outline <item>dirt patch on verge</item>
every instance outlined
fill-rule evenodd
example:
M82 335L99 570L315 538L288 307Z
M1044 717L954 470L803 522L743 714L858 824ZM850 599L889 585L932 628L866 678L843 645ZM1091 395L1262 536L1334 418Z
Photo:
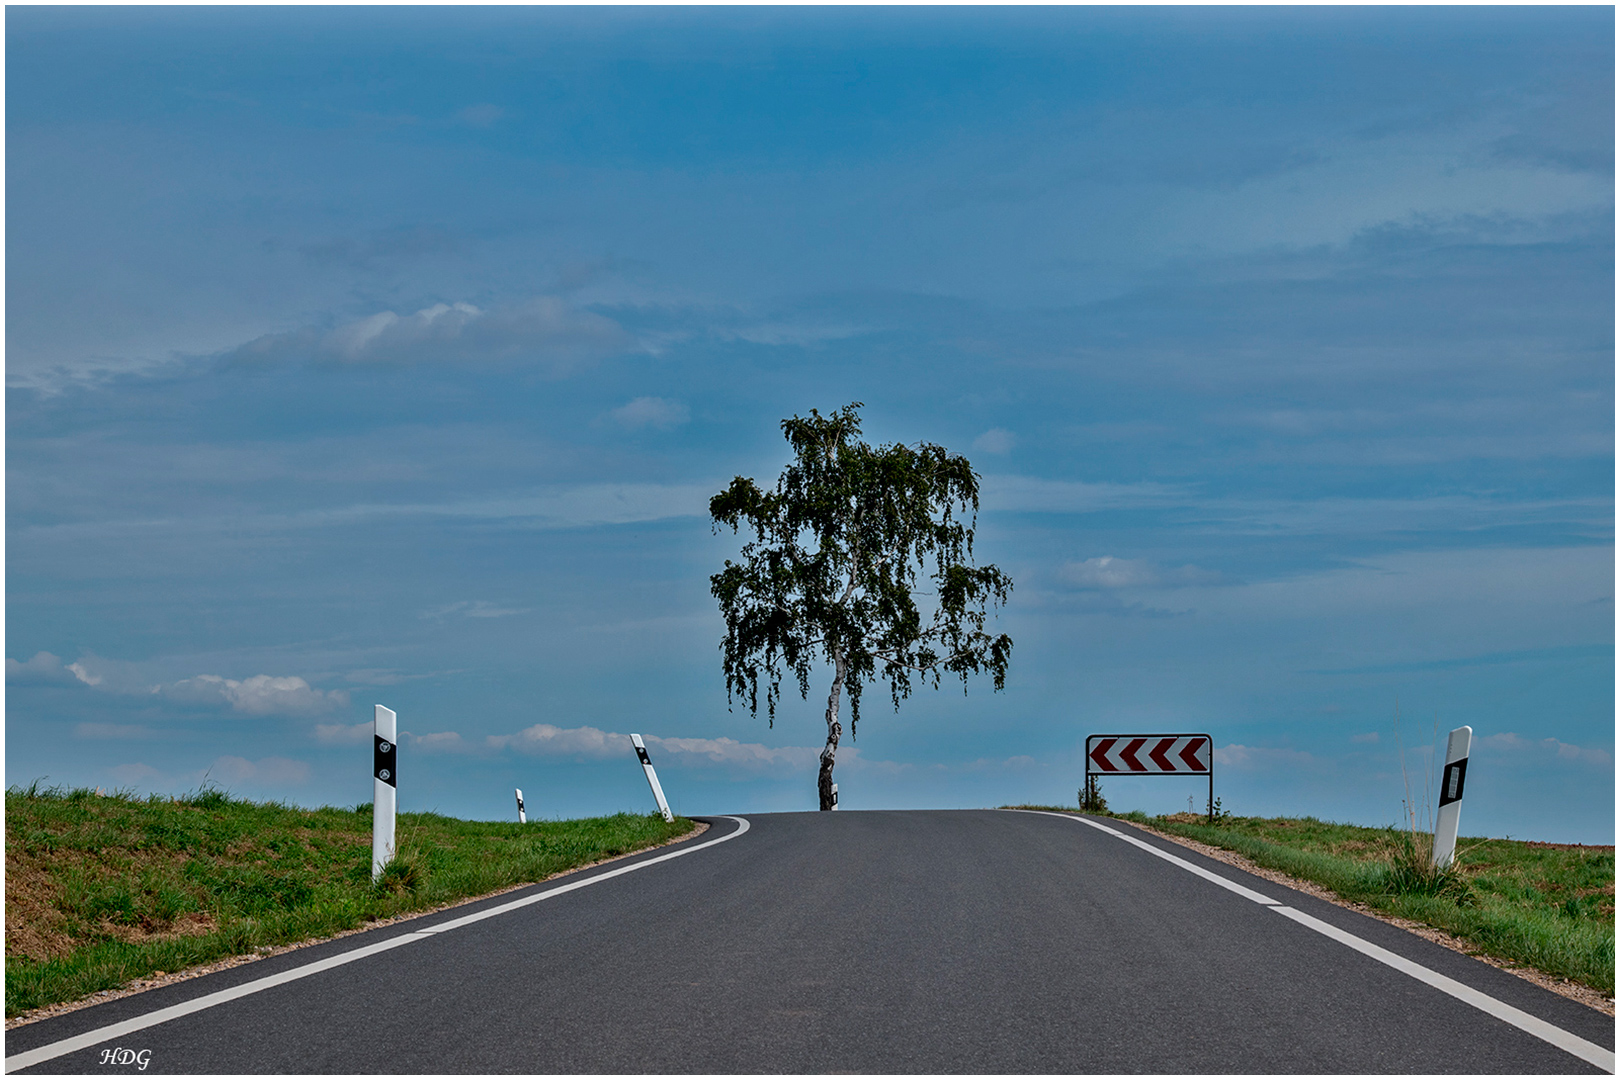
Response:
M1528 841L1515 841L1528 847L1548 849L1582 851L1608 852L1612 853L1616 850L1614 845L1591 845Z
M1586 986L1552 976L1517 962L1491 956L1472 944L1428 925L1382 913L1362 903L1347 901L1320 885L1260 866L1243 855L1187 838L1170 834L1137 822L1112 819L1119 824L1131 826L1262 878L1398 927L1457 952L1473 957L1555 993L1612 1016L1616 1016L1615 1001ZM1606 850L1589 845L1538 843L1533 846L1552 848Z
M481 901L659 848L689 841L705 833L710 827L707 823L697 822L693 830L683 835L636 851L601 859L549 875L539 881L521 883L475 897L468 897L434 907L369 922L363 926L331 935L276 947L262 946L257 952L230 957L175 973L156 972L149 976L134 980L119 989L99 992L77 1001L60 1003L23 1013L6 1020L6 1030L94 1005L246 964L270 957ZM11 909L8 896L8 923Z
M55 906L49 876L36 865L8 860L5 893L5 942L7 956L17 955L40 961L70 952L74 943L65 926L66 918Z

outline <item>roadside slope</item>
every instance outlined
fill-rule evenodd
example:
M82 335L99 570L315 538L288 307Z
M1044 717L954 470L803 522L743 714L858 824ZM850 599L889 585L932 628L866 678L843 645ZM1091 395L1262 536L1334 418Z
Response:
M320 938L529 882L667 841L697 827L685 818L668 825L657 815L628 815L563 822L468 822L427 813L399 815L399 856L378 887L370 883L370 807L304 809L235 799L217 790L150 799L34 787L6 792L6 1017L232 957Z

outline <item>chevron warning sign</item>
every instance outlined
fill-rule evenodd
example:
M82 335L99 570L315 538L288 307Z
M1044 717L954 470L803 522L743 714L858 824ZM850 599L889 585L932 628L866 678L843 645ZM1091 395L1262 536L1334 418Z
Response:
M1154 734L1150 735L1092 735L1087 739L1087 774L1161 774L1206 775L1211 773L1212 742L1208 734Z

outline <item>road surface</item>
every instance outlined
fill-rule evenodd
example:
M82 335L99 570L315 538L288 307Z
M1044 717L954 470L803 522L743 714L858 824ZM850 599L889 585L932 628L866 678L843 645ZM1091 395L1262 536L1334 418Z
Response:
M95 1073L856 1072L866 1073L1599 1072L1612 1068L1613 1019L1378 921L1262 880L1116 822L1007 811L837 812L717 818L702 837L495 898L77 1011L6 1033L7 1071ZM114 1049L141 1052L147 1065L119 1064Z

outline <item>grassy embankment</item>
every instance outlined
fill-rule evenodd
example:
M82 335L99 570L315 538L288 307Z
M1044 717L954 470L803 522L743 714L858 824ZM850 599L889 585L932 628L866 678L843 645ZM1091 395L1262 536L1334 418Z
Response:
M1476 838L1459 839L1454 875L1423 874L1432 841L1430 834L1328 823L1311 818L1253 818L1226 816L1212 826L1202 815L1182 814L1154 817L1132 812L1108 815L1239 853L1261 866L1324 886L1345 900L1360 902L1382 912L1442 929L1494 957L1515 962L1591 987L1612 998L1615 984L1615 848ZM1026 807L1075 813L1072 807Z
M121 986L135 979L359 927L371 921L477 896L666 841L695 827L691 820L632 815L527 824L462 821L429 813L401 813L398 820L399 855L377 886L370 882L371 805L311 810L242 801L213 789L176 797L101 796L90 790L38 789L6 791L6 1016Z

